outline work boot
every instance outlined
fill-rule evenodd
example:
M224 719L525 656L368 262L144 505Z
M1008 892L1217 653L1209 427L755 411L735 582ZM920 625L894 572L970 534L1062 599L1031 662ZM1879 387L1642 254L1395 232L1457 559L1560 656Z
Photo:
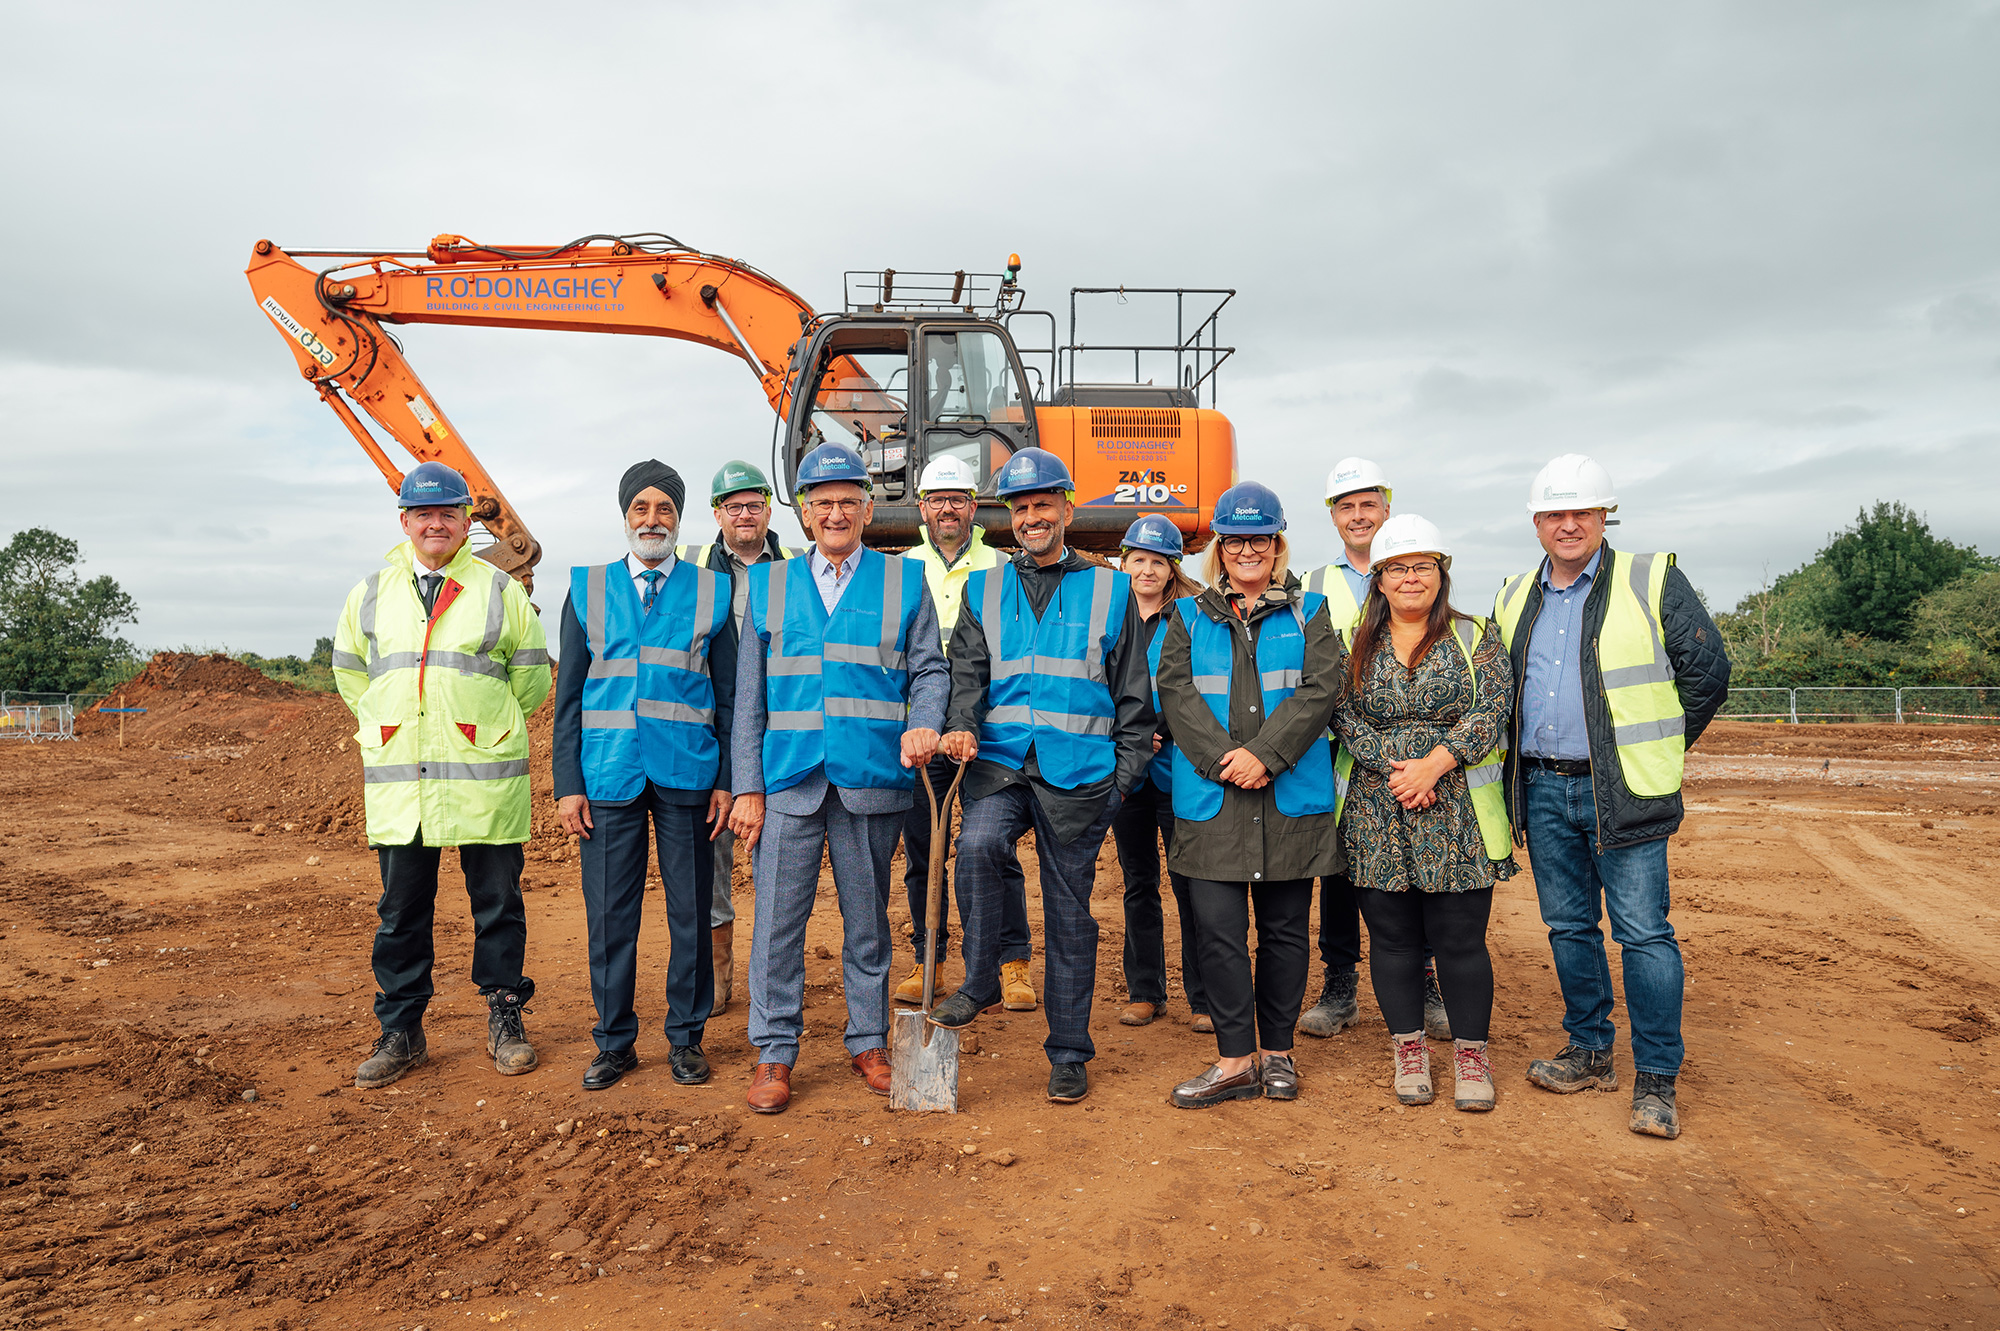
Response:
M714 999L712 1011L717 1014L725 1011L730 1003L733 990L733 920L712 929L712 951L714 978Z
M423 1030L419 1027L403 1031L384 1031L377 1040L370 1055L357 1069L354 1085L364 1090L388 1085L427 1060L427 1044Z
M1005 1009L1012 1011L1030 1011L1036 1008L1037 1000L1030 976L1028 960L1002 962L1001 971L1002 998Z
M1526 1075L1529 1082L1559 1094L1567 1094L1592 1088L1615 1092L1619 1087L1611 1050L1586 1050L1569 1044L1552 1059L1535 1060L1530 1063Z
M1195 1033L1206 1034L1213 1034L1215 1030L1212 1017L1205 1013L1198 1013L1193 1016L1191 1028Z
M1424 1105L1433 1102L1434 1093L1427 1047L1422 1031L1405 1034L1392 1034L1394 1089L1398 1100L1404 1105Z
M519 995L509 991L497 991L488 996L489 1022L486 1051L493 1058L495 1069L503 1075L518 1075L532 1071L538 1064L538 1055L526 1037L522 1017L531 1010L525 1008Z
M1353 970L1328 970L1322 994L1316 1004L1301 1016L1296 1028L1305 1034L1322 1038L1329 1037L1358 1022L1358 973Z
M1495 1106L1495 1091L1489 1061L1486 1041L1455 1041L1454 1056L1455 1090L1454 1103L1458 1110L1470 1112L1490 1111Z
M1676 1098L1676 1077L1638 1071L1635 1075L1635 1081L1630 1129L1636 1134L1675 1139L1679 1134Z
M1143 1026L1151 1023L1159 1013L1164 1005L1158 1003L1142 1001L1135 1001L1121 1010L1118 1020L1122 1024L1130 1026Z
M1434 961L1427 964L1425 972L1424 1007L1425 1033L1433 1040L1449 1043L1453 1038L1438 982Z
M923 965L918 963L907 978L896 987L892 996L896 1002L917 1005L921 1004L923 992Z

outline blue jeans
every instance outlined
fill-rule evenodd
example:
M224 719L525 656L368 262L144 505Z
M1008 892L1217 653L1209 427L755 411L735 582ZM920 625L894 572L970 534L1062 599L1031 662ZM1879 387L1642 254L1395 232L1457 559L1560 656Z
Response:
M1573 1046L1590 1051L1610 1050L1616 1035L1611 1020L1613 993L1607 953L1599 920L1608 911L1613 939L1620 945L1625 994L1636 1071L1676 1077L1684 1057L1681 1027L1685 978L1682 956L1668 916L1670 899L1666 837L1611 850L1598 850L1594 796L1590 776L1565 776L1532 766L1523 771L1526 834L1542 917L1548 927L1555 967L1565 1001L1564 1028Z

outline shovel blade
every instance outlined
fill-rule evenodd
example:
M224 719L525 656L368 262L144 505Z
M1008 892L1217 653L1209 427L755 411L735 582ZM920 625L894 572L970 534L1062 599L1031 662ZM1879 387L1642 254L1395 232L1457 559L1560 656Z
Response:
M893 1109L927 1112L957 1112L960 1050L959 1032L930 1026L921 1012L899 1010L892 1014L890 1104Z

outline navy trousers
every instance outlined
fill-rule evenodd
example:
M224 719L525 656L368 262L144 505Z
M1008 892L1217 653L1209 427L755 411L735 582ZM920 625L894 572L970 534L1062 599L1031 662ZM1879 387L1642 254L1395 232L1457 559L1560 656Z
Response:
M378 989L373 1008L384 1032L419 1028L433 994L433 930L442 848L425 846L420 831L409 846L377 846L382 892L378 905L379 926L373 940L372 965ZM534 994L533 981L523 976L526 935L525 907L519 886L525 857L520 844L466 845L459 848L475 933L470 977L482 995L511 991L524 1003Z
M592 803L593 831L581 844L582 891L587 915L591 990L599 1019L591 1032L600 1052L631 1050L639 1028L634 1006L637 953L648 860L648 821L657 850L670 938L664 1031L671 1046L700 1045L715 999L710 921L714 860L706 819L707 791L700 805L668 801L687 793L664 791L649 781L641 795L623 805Z
M1099 927L1089 911L1097 857L1118 802L1113 796L1090 827L1073 841L1062 845L1029 786L1009 785L983 798L967 801L958 844L959 886L965 931L962 947L967 971L962 991L982 1008L998 1002L1002 901L1009 863L1017 864L1017 842L1029 829L1035 831L1044 913L1044 980L1041 1002L1050 1028L1044 1047L1051 1063L1087 1062L1095 1055L1088 1029L1094 988Z
M911 808L903 817L903 839L906 863L904 883L913 925L913 944L919 966L923 962L926 937L928 870L931 849L929 800L919 785ZM1003 962L1030 960L1032 952L1025 896L1025 877L1016 858L1006 865L1008 884L1002 899L1002 911L999 960ZM936 957L941 961L946 957L951 896L951 871L947 865L943 878L938 936L934 941ZM956 775L958 764L939 754L927 766L928 775L941 801ZM962 893L958 902L963 930L966 905ZM944 808L947 829L951 808Z
M1171 852L1175 823L1170 792L1160 790L1148 778L1126 800L1110 823L1124 882L1123 911L1126 931L1123 958L1126 987L1130 1000L1164 1006L1167 997L1164 940L1164 916L1160 894L1161 849ZM1170 871L1168 875L1180 923L1180 954L1184 990L1192 1013L1209 1013L1198 952L1198 928L1187 877Z

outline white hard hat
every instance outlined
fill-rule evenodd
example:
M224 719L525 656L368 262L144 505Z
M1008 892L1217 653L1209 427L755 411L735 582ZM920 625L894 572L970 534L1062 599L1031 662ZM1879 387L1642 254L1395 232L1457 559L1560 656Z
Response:
M1448 561L1452 554L1439 528L1423 517L1412 514L1397 514L1384 521L1373 537L1369 555L1371 568L1385 560L1415 553L1433 553Z
M1531 486L1528 508L1530 516L1553 511L1584 510L1601 508L1615 512L1618 506L1611 479L1605 468L1589 457L1577 454L1566 454L1550 460L1536 475Z
M1380 490L1385 503L1392 503L1392 492L1389 482L1379 466L1371 460L1350 456L1339 461L1328 475L1326 501L1329 505L1346 494L1369 490Z
M954 455L942 454L931 459L922 472L918 483L917 492L920 497L930 492L947 490L973 492L977 491L978 483L972 467L968 462Z

